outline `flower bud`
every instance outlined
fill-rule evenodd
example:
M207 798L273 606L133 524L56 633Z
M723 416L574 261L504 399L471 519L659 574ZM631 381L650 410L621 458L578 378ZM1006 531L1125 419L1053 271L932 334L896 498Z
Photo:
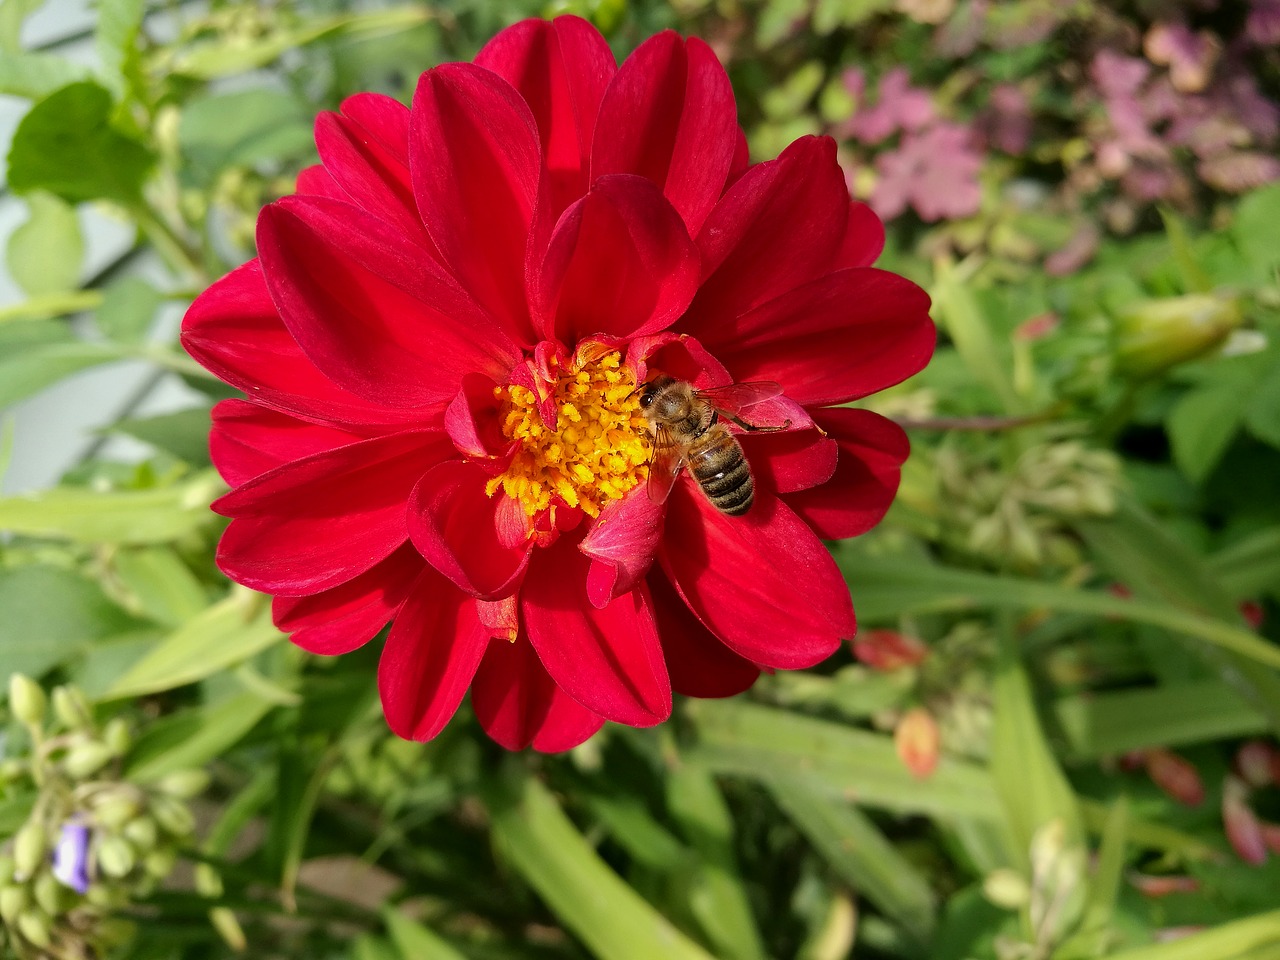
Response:
M16 926L23 937L34 946L42 950L47 948L51 945L50 924L49 917L40 911L29 909L18 916Z
M225 907L214 907L209 914L209 919L215 929L231 949L238 953L243 953L247 948L247 939L242 928L233 912Z
M208 786L210 778L207 772L201 769L189 769L177 771L166 776L157 784L157 788L164 793L184 799L189 799L203 793Z
M1143 896L1154 899L1180 893L1199 893L1201 888L1200 881L1189 875L1148 875L1135 873L1130 876L1130 882Z
M196 866L194 873L194 885L196 890L201 896L212 899L216 899L222 896L224 889L222 878L218 872L211 864L201 863Z
M29 820L19 831L14 840L13 853L16 875L25 879L31 877L45 860L48 850L47 836L43 824L35 820Z
M10 676L9 689L9 703L14 716L22 723L30 728L37 728L43 725L47 706L47 698L43 690L36 682L22 674L16 673Z
M123 834L142 854L151 851L156 845L158 841L158 831L155 821L149 817L137 817L123 826Z
M898 722L894 735L895 746L899 757L910 773L918 779L926 779L932 775L940 759L940 732L936 721L928 711L922 708L916 708L907 712Z
M1243 320L1243 313L1239 299L1211 294L1190 294L1182 296L1143 301L1123 308L1115 316L1115 358L1118 371L1136 377L1149 377L1175 365L1204 355L1220 345Z
M37 877L33 886L34 898L37 904L49 915L56 916L62 913L65 907L62 892L65 888L57 881L52 872L44 871Z
M161 795L152 798L151 812L162 829L173 837L185 837L194 831L195 823L193 815L183 802L173 797Z
M1019 909L1027 903L1030 897L1030 889L1025 878L1012 869L1000 868L987 875L983 882L983 894L987 900L997 906L1010 910Z
M142 813L142 809L137 799L129 791L121 789L105 793L93 806L94 820L101 826L118 831Z
M25 886L6 886L0 890L0 917L6 922L11 924L15 923L18 916L28 905L30 901L30 894Z
M6 886L13 882L16 870L16 866L12 857L0 854L0 887Z
M1261 822L1247 802L1248 789L1242 780L1232 776L1225 780L1223 787L1222 816L1227 837L1236 853L1246 862L1257 865L1265 862L1267 858L1267 845Z
M1181 757L1163 748L1154 748L1146 754L1146 769L1153 782L1171 798L1187 806L1197 806L1204 801L1205 789L1197 769L1190 763Z
M131 744L131 737L128 726L123 718L117 717L109 721L103 729L103 741L111 751L114 757L122 757L128 750Z
M96 861L102 872L108 876L122 878L132 870L136 861L136 856L130 844L120 836L107 835L100 838L96 846Z
M0 785L13 783L27 776L28 766L24 761L14 758L0 762Z
M87 741L77 745L70 750L63 761L63 768L69 777L75 780L87 779L100 771L113 757L112 752L106 744L96 741Z
M1266 742L1252 739L1241 746L1236 754L1236 768L1243 779L1251 788L1260 788L1269 785L1271 781L1274 748Z
M853 640L854 652L858 659L875 671L890 671L920 663L928 655L928 648L917 638L891 630L861 630Z
M172 871L176 863L177 856L175 851L171 848L161 848L150 853L144 860L144 868L147 874L158 879L163 879Z
M92 714L87 700L78 688L70 686L59 686L52 691L52 703L55 714L64 727L74 730L88 729L92 727Z

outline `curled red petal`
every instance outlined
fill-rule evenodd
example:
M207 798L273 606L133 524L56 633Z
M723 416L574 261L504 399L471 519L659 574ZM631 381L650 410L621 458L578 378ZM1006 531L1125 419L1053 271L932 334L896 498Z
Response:
M358 425L402 425L437 421L443 409L404 409L366 400L339 387L316 367L299 346L281 320L266 285L260 262L256 258L230 272L208 288L194 301L183 320L181 339L184 349L205 368L260 403L306 419Z
M215 511L234 518L221 539L216 558L219 566L231 579L263 592L295 596L312 594L334 587L365 572L402 544L408 537L405 503L426 466L453 452L445 434L432 431L403 433L357 442L278 467L236 488L213 504Z
M472 686L472 705L478 719L488 735L500 745L510 750L523 750L531 745L542 752L558 752L575 746L594 735L604 720L579 704L555 685L527 640L520 639L509 643L498 641L490 643Z
M678 215L653 183L643 177L612 175L595 180L590 193L569 207L557 225L532 293L542 335L570 345L594 334L627 338L656 332L670 325L683 313L697 289L700 268L698 252Z
M408 160L409 109L399 102L382 94L362 93L343 100L340 113L324 112L317 117L315 135L317 148L327 171L342 190L345 199L394 226L435 253L417 211L410 180Z
M528 317L525 287L525 259L529 230L540 195L543 164L540 137L529 107L511 85L494 73L472 64L450 63L425 72L418 83L411 110L409 149L411 177L419 212L446 265L465 288L493 315L516 342L527 347L535 341Z
M211 458L223 479L234 487L283 464L364 439L360 434L338 427L312 423L245 400L227 399L218 403L212 410L212 426L209 442Z
M655 725L670 716L671 690L647 592L643 583L598 610L587 601L585 586L590 561L565 537L553 546L541 552L529 568L520 592L522 623L539 658L557 685L581 704L605 719L638 727Z
M314 654L335 655L351 652L371 640L395 614L426 565L421 557L407 541L385 559L355 578L325 591L305 597L276 596L272 602L273 623L282 631L289 633L294 644Z
M590 23L576 16L562 16L550 21L526 19L498 33L476 56L474 63L499 75L517 90L533 113L545 158L552 217L557 217L572 202L587 192L590 150L602 96L618 67L607 42Z
M587 582L588 596L594 607L602 608L618 596L629 592L642 579L652 563L662 536L664 510L650 495L642 483L622 498L606 505L587 534L579 544L579 550L593 560Z
M504 528L503 505L510 500L503 494L487 497L484 489L490 475L479 464L458 460L449 460L436 466L423 476L409 498L409 534L415 545L430 564L465 592L482 600L496 600L511 594L522 577L534 543L526 538L517 542Z
M835 473L826 484L786 496L787 504L824 539L840 539L860 535L878 524L891 504L898 488L901 468L910 451L907 435L897 424L871 411L842 408L812 410L816 423L826 431L839 448Z
M705 626L734 652L761 666L784 669L808 668L826 658L857 631L849 591L831 555L803 521L776 497L759 490L753 508L743 516L730 517L716 511L691 483L677 483L668 502L665 542L659 556L662 568L688 606Z
M258 231L260 257L272 297L286 326L312 361L332 379L359 396L394 406L422 406L453 398L467 372L480 371L502 378L519 357L517 349L430 257L425 249L381 220L348 204L323 199L292 197L273 203L260 213Z
M502 433L501 409L494 391L498 385L485 374L473 373L462 377L461 388L446 410L444 420L445 427L458 450L469 458L497 460L507 457L513 444Z
M846 402L882 390L915 374L927 364L935 345L936 331L929 314L929 297L919 286L895 274L873 268L855 268L832 273L800 286L728 322L718 334L717 355L738 380L773 380L783 385L787 397L806 406L822 406Z
M770 433L745 434L738 436L756 481L764 487L777 493L788 493L808 489L826 483L833 475L837 467L838 447L834 441L824 437L815 429Z
M699 338L718 355L722 344L732 344L737 333L731 325L735 317L831 270L846 231L850 202L844 176L836 160L834 142L827 138L804 137L791 144L777 159L752 166L724 195L696 238L702 253L704 281L680 329Z
M413 585L391 629L379 663L378 684L385 716L392 731L406 739L425 741L434 738L454 715L474 676L489 643L489 632L477 615L474 601L428 567Z
M642 43L623 63L604 94L592 149L591 179L613 173L629 173L647 177L659 186L683 219L691 236L697 234L724 188L739 143L736 107L729 79L710 47L696 38L685 40L669 30Z
M660 571L652 571L647 579L663 649L674 690L687 696L714 698L733 696L750 688L760 673L759 667L730 650L696 618Z

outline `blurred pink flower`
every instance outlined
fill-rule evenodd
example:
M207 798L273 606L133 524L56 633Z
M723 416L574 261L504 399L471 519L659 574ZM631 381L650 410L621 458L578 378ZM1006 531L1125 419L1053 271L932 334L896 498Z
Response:
M1205 90L1221 52L1221 41L1208 31L1193 32L1182 23L1156 23L1146 34L1143 45L1145 54L1155 64L1168 66L1173 87L1182 92L1193 93Z
M1030 140L1032 129L1032 119L1029 100L1019 87L1007 83L998 85L992 90L988 107L978 117L977 126L987 144L1009 154L1020 154L1025 150Z
M1066 276L1074 273L1090 261L1095 253L1101 240L1101 234L1095 223L1089 222L1081 225L1070 238L1065 245L1052 253L1045 259L1044 266L1047 273L1052 276Z
M882 153L876 157L876 166L880 176L869 199L870 206L884 219L896 217L910 205L926 221L969 216L977 212L982 198L977 176L982 164L982 154L974 147L971 129L962 125L948 122L939 122L920 132L906 132L898 149Z
M891 70L881 78L876 106L866 107L861 103L865 88L865 76L855 67L845 72L844 79L846 86L860 101L859 109L846 123L840 133L870 145L878 144L899 131L917 130L931 122L936 117L930 95L926 90L911 86L908 71L901 66Z
M1269 46L1280 44L1280 0L1252 0L1251 8L1246 21L1245 36L1252 43L1259 46Z

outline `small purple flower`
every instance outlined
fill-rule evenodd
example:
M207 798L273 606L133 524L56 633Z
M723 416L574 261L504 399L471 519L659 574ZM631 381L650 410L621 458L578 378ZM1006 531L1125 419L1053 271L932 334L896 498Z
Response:
M53 874L61 883L81 894L86 892L90 884L88 868L90 836L90 830L85 824L74 822L63 823L60 836L53 853Z

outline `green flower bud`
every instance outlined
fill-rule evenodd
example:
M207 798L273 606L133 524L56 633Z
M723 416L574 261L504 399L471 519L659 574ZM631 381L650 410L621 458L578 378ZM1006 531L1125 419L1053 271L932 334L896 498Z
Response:
M12 712L17 719L29 728L39 728L43 724L47 706L47 698L43 690L36 682L22 674L16 673L10 676L9 691L9 701Z
M173 837L185 837L194 831L195 823L193 815L184 803L176 798L160 794L152 799L151 812L162 829Z
M218 872L211 864L201 863L196 866L194 873L194 881L195 889L201 896L212 899L216 899L222 896L224 888L222 878Z
M48 915L55 916L61 914L65 908L63 891L67 889L56 879L50 871L42 871L35 881L33 888L35 901Z
M52 703L55 714L66 728L74 730L91 729L93 724L91 709L85 696L78 688L71 686L59 686L52 691Z
M39 949L45 949L51 945L50 924L49 918L41 912L34 910L28 910L20 915L17 920L17 927L22 936L30 943Z
M1010 910L1018 909L1026 904L1030 897L1030 889L1026 879L1012 869L1000 868L985 876L983 883L983 893L986 899L997 906Z
M108 722L103 730L103 740L115 757L122 757L128 750L131 744L131 736L126 721L122 718L117 717Z
M123 835L137 848L140 853L146 853L154 849L158 841L158 831L155 821L149 817L137 817L123 826Z
M47 835L42 823L30 819L19 831L14 840L13 853L16 875L23 878L30 878L45 860L48 852Z
M18 916L30 903L30 896L26 887L20 886L6 886L0 890L0 917L6 922L11 924L15 923Z
M1230 333L1243 323L1243 310L1238 298L1212 294L1192 294L1128 304L1115 315L1115 358L1117 371L1136 377L1149 377L1180 363L1205 355L1223 343Z
M85 895L88 904L107 910L119 908L127 902L128 898L126 893L117 886L112 886L101 883L91 885Z
M140 802L124 790L107 793L93 807L94 817L97 823L113 830L119 830L137 818L142 812Z
M12 857L4 855L0 855L0 887L8 886L13 880L16 870L16 865Z
M215 929L231 949L238 953L243 953L247 948L247 938L234 913L226 907L214 907L209 914L209 918Z
M130 844L120 836L107 835L100 838L96 847L96 861L102 872L108 876L122 878L132 870L136 862L136 856Z
M0 763L0 784L10 784L22 779L28 775L28 764L22 760L14 759L8 759Z
M144 861L144 869L149 875L158 879L163 879L172 871L176 863L177 853L171 848L161 848L147 855Z
M96 741L89 741L77 745L70 750L63 761L63 769L73 779L80 780L89 778L101 770L113 757L112 751L106 744Z
M201 769L188 769L175 772L161 779L157 786L161 792L184 799L189 799L203 793L208 786L210 778L207 772Z

